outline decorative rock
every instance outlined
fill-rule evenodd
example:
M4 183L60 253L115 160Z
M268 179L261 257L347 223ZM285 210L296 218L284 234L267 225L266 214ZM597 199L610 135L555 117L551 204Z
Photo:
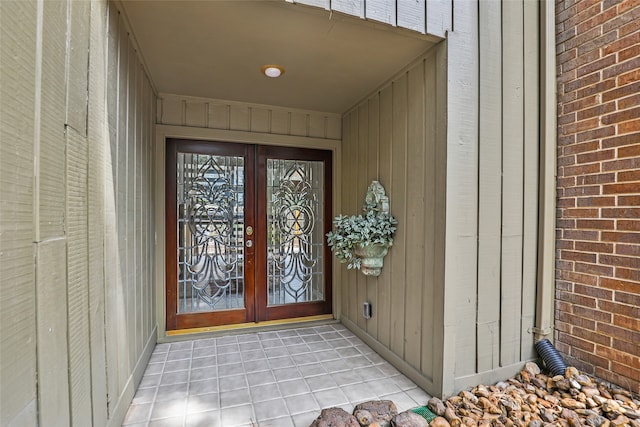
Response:
M583 403L579 402L574 399L570 398L565 398L561 399L560 404L566 408L574 410L577 409L585 409L586 405Z
M392 425L396 427L429 427L430 424L427 422L425 418L410 411L405 411L395 416L392 420ZM441 417L438 417L431 421L431 426L438 427L448 427L449 423ZM438 424L434 425L434 421L438 420L439 418L445 422L443 424L439 419Z
M573 367L574 366L570 366L566 368L565 373L565 378L570 379L570 378L574 378L578 375L580 374L577 368Z
M439 416L443 416L445 412L446 408L443 402L439 399L435 397L433 397L428 401L427 405L430 410L436 415Z
M531 377L535 377L541 373L540 367L534 362L526 362L525 365L524 369Z
M532 420L528 423L528 427L542 427L542 421L540 420Z
M640 411L635 410L626 410L625 414L627 418L634 419L640 419Z
M395 403L389 400L381 400L377 401L370 401L358 404L354 409L353 414L361 427L389 427L393 417L399 413L395 404Z
M328 408L322 410L320 415L309 427L360 427L355 417L347 412L340 408Z
M611 420L611 425L615 427L618 427L630 424L630 420L625 416L624 415L620 415L613 420Z
M605 413L621 414L625 412L625 411L616 400L610 399L603 403L601 407L602 411L607 412Z
M543 421L548 423L552 423L555 421L555 417L552 411L545 409L545 410L541 412L540 416Z

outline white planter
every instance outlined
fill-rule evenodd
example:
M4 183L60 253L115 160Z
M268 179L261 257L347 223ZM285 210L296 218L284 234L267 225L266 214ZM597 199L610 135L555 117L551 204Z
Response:
M378 276L380 275L384 257L387 254L389 246L380 244L374 244L365 246L359 245L354 251L355 255L362 259L360 270L364 275Z

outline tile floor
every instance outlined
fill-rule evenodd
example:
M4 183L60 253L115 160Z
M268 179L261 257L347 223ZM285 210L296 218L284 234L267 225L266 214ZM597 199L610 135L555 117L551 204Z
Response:
M401 411L426 404L428 395L378 355L345 327L338 324L266 332L251 333L157 345L127 414L123 425L130 427L138 426L277 427L307 427L319 415L321 408L337 406L351 412L355 404L372 399L392 399Z

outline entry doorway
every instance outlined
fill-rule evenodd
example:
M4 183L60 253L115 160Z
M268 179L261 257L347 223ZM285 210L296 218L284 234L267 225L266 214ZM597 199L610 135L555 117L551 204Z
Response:
M173 330L302 317L332 313L331 253L325 242L325 235L331 228L332 151L222 142L168 139L166 160L166 329Z

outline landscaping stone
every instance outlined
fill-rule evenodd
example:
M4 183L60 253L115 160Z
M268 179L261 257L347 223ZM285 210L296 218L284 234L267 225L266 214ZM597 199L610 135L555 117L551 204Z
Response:
M360 427L355 417L347 412L340 408L328 408L322 410L320 415L309 427Z
M372 401L357 405L354 417L341 410L345 421L327 421L323 424L316 424L320 418L311 427L362 427L457 427L640 427L640 398L629 391L592 378L571 367L567 368L564 375L548 376L533 362L528 362L519 374L512 378L493 385L482 384L444 400L433 397L425 404L436 416L429 425L424 418L410 411L398 414L395 405L389 401ZM395 411L397 415L389 416Z

